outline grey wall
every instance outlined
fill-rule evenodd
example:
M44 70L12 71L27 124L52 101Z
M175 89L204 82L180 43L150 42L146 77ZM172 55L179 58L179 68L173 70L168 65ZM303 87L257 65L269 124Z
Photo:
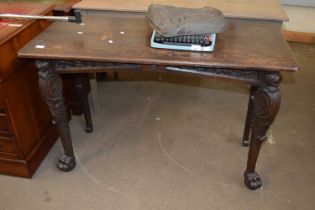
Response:
M315 0L282 0L282 2L283 4L292 5L306 6L310 6L315 7Z

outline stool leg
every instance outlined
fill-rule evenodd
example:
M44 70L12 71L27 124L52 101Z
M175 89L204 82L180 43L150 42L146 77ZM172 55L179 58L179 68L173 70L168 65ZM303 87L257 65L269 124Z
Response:
M257 88L256 86L251 86L249 97L248 106L247 114L246 119L242 144L243 142L243 146L249 146L250 138L249 140L251 129L252 121L253 105L254 95Z
M118 72L116 70L114 73L114 79L117 80L118 80Z
M91 95L92 101L93 106L95 111L98 112L100 111L100 107L98 97L98 88L97 84L96 73L92 73L90 76Z
M89 81L87 77L84 77L79 75L75 77L75 86L76 92L83 110L83 112L86 124L85 131L89 133L93 131L92 119L90 109L87 95L88 93L88 84L87 84Z

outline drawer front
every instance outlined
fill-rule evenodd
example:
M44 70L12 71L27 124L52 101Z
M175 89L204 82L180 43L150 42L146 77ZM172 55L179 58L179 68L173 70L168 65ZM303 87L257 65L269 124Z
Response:
M4 116L0 114L0 138L3 137L7 138L11 138L13 137L11 131L8 119L7 120L7 116Z
M0 155L12 155L17 154L18 151L14 140L14 137L8 114L6 107L5 100L2 98L0 98Z
M9 116L7 114L5 103L3 99L1 97L0 100L0 139L2 138L9 139L13 139L13 135L10 122L9 120Z
M0 138L0 155L3 154L17 154L17 148L14 141L2 140Z

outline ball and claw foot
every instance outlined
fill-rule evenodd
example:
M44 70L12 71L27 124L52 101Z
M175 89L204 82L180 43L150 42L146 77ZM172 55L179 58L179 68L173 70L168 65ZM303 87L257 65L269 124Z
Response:
M255 172L251 173L247 173L245 172L244 178L245 176L244 182L247 187L251 190L255 190L261 187L262 185L261 179L258 173Z
M57 166L58 169L66 172L70 171L74 168L76 164L75 159L75 157L67 156L68 155L64 155L60 157L58 161Z

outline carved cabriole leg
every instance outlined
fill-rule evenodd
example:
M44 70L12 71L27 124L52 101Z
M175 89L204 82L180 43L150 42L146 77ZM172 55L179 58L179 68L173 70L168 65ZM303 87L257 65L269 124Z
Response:
M251 130L251 135L250 146L248 155L247 168L244 174L245 180L244 179L245 184L249 189L254 190L259 188L262 184L259 174L255 172L256 163L258 157L262 142L266 139L266 133L269 127L270 126L279 110L281 98L279 88L279 84L281 81L281 77L280 73L276 72L268 72L264 73L261 73L259 79L262 85L256 90L254 94L253 109L253 115Z
M35 64L39 72L39 87L41 94L43 98L47 104L52 114L54 122L59 132L62 143L65 153L58 161L57 166L60 170L66 171L70 171L74 168L76 164L73 149L71 137L66 113L62 91L62 80L58 74L55 70L55 63L51 61L37 60Z
M252 122L253 103L254 97L255 92L257 88L256 86L251 86L249 98L247 114L246 119L244 131L243 138L243 146L249 146L250 138L249 140L251 128Z

